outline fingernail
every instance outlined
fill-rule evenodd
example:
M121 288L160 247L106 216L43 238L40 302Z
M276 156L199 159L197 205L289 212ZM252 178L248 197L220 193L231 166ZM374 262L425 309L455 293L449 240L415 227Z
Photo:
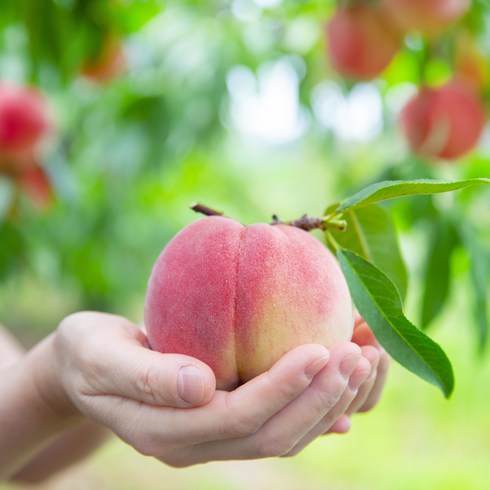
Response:
M204 380L200 370L194 366L190 365L181 368L178 374L177 386L178 388L178 393L181 399L190 404L197 404L202 401L204 393Z
M360 353L356 352L357 353L351 353L346 356L341 362L339 368L341 374L345 377L350 376L357 364L360 358Z
M326 354L312 363L305 369L305 373L308 378L313 378L322 368L326 366L330 358L330 354Z

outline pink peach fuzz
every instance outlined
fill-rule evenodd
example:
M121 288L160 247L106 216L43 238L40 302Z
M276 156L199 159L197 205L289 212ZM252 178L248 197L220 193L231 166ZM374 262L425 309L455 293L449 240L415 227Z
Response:
M330 60L333 67L342 77L358 80L368 80L379 76L387 67L400 48L401 42L401 35L389 14L381 5L360 3L338 8L328 22L326 26L326 33Z
M21 151L32 150L49 129L50 124L48 119L46 102L42 94L34 88L19 86L0 81L0 153L9 155Z
M307 343L319 343L327 346L351 339L353 328L353 305L346 282L335 258L326 247L310 234L292 226L260 224L245 226L231 219L214 216L195 221L174 237L160 255L152 271L146 297L145 320L149 342L152 349L165 353L178 353L193 356L208 364L216 375L218 388L229 390L269 369L281 356L296 346Z
M431 158L441 158L447 160L455 160L467 153L477 144L485 126L486 120L485 108L479 96L471 85L457 80L453 80L439 87L423 87L407 104L402 111L400 122L411 149L414 153Z

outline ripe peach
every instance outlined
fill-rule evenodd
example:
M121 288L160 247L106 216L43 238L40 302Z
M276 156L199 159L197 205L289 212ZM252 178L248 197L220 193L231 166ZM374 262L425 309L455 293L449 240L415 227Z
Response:
M470 0L386 0L387 4L393 15L402 26L409 30L416 30L429 35L436 34L461 18L468 10L470 6Z
M338 73L347 78L364 80L376 77L387 67L400 47L401 39L400 33L387 10L378 5L356 4L355 5L338 8L327 24L326 29L328 48L332 65Z
M218 389L231 389L265 371L286 352L303 343L320 343L326 345L351 339L353 328L353 306L347 285L335 257L318 240L308 233L292 226L260 224L245 226L231 219L213 216L196 221L184 229L171 240L157 260L150 278L145 303L145 321L150 347L160 352L185 354L198 358L208 364L216 375Z
M46 103L41 93L33 88L28 88L0 82L0 153L11 157L20 152L29 151L36 145L49 129L49 124Z
M469 85L458 81L454 80L438 88L423 87L420 91L403 109L401 117L401 125L411 148L414 152L424 156L448 159L455 159L471 150L477 143L485 124L485 112L481 101Z

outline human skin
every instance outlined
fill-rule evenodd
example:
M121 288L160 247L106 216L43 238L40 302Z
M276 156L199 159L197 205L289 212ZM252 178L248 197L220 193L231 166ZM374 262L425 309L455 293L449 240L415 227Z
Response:
M72 465L92 452L108 439L110 432L105 428L90 421L83 421L78 425L68 430L46 446L43 450L38 452L25 466L11 478L17 482L28 483L32 484L41 482L60 469ZM0 324L0 374L15 364L21 362L26 353L21 343Z
M373 406L379 398L389 359L373 338L364 337L365 345L350 343L335 344L330 349L314 344L300 346L284 356L267 372L231 392L215 390L215 378L210 368L194 358L172 354L162 354L149 350L146 336L136 325L121 317L85 311L67 317L56 331L0 373L0 479L14 478L37 481L50 475L49 471L39 469L38 461L51 451L51 458L57 461L56 454L72 451L77 429L91 421L106 427L142 454L153 456L170 465L181 467L212 460L244 459L295 454L322 433L347 431L349 427L348 413ZM182 367L192 367L188 377L180 376ZM49 470L54 473L65 463L60 460L59 466L53 464ZM49 445L55 437L66 437L64 446L61 438ZM96 429L92 436L101 437Z
M193 222L176 235L165 248L155 263L147 289L145 309L145 319L150 347L160 352L174 352L199 358L213 369L219 389L230 390L266 371L284 354L300 344L317 343L327 346L352 339L354 308L347 284L336 258L324 245L311 234L293 226L259 223L246 226L232 219L219 216L210 216Z
M25 352L22 346L18 340L14 337L0 324L0 372L13 364L22 358Z

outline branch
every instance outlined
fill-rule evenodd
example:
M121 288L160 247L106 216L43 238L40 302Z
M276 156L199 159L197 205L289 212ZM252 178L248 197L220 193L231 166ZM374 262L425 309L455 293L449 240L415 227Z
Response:
M200 213L207 216L223 216L224 212L216 210L215 210L204 205L199 203L193 203L190 207L192 208L191 209L198 213Z
M305 213L300 219L283 222L277 215L273 215L271 225L283 224L286 225L296 227L308 232L317 229L325 231L328 229L335 229L339 231L344 231L346 228L346 224L345 220L337 219L333 219L332 216L328 216L319 218L310 218Z

